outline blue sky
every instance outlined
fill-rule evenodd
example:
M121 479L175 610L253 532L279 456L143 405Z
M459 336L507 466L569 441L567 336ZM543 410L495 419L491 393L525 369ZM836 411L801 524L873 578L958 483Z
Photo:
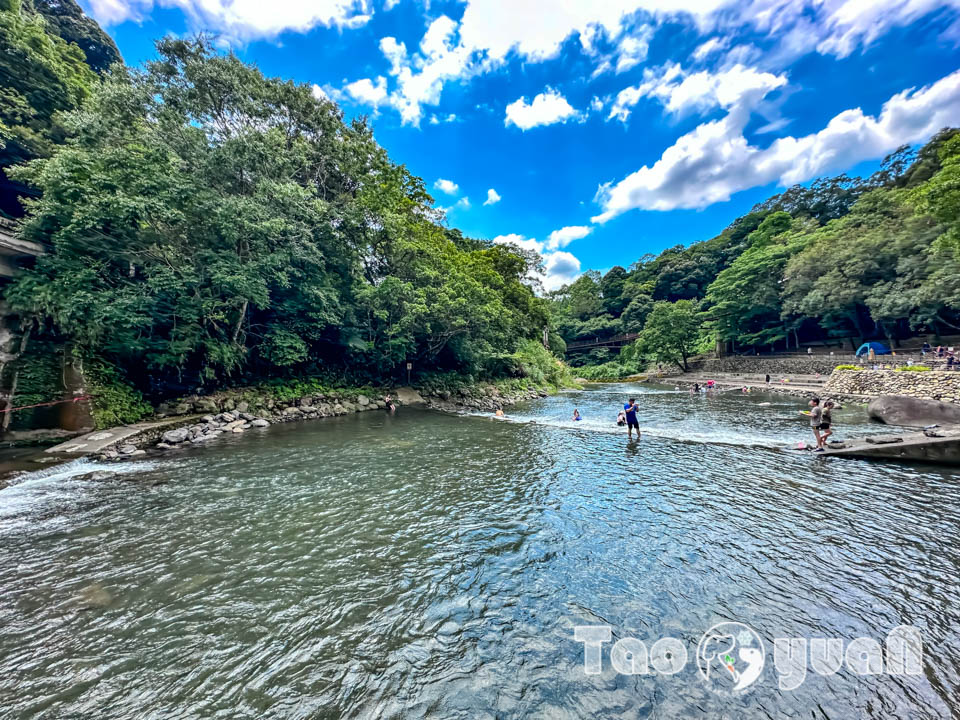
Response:
M786 186L834 173L872 173L884 155L905 143L921 143L942 126L960 124L960 0L272 0L80 0L111 34L130 65L153 57L153 39L169 33L211 32L266 73L303 82L339 103L349 117L366 114L391 157L424 178L451 225L471 236L516 242L544 255L547 287L557 287L586 270L629 265L645 253L712 237L755 204Z

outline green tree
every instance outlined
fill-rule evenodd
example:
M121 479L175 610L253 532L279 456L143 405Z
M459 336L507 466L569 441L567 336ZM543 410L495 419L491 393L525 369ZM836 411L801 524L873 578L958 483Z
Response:
M681 300L674 303L660 301L655 304L637 341L639 351L644 355L657 361L675 364L684 372L688 371L688 359L693 353L697 343L700 324L696 303L689 300Z
M0 169L30 158L48 155L55 145L63 141L65 133L60 114L76 108L89 96L96 77L88 65L80 48L63 40L49 26L43 16L30 12L22 6L21 0L0 0L0 122L5 128L6 146L0 150Z
M168 38L158 43L159 59L140 72L119 69L108 76L81 111L69 117L73 138L53 153L18 170L18 176L44 190L23 227L24 237L50 243L54 249L9 288L6 296L16 310L69 336L80 352L105 358L117 366L141 368L143 385L189 374L213 386L230 376L330 370L380 378L398 373L404 361L415 361L418 369L451 369L477 372L500 365L525 339L539 339L550 322L547 306L524 282L536 260L444 228L421 179L389 161L363 120L347 125L335 104L315 98L308 86L271 79L231 55L220 55L203 38L192 42Z
M787 335L787 324L782 320L781 283L784 269L789 258L805 246L805 232L817 228L814 220L794 220L783 211L770 214L748 238L750 247L726 269L720 272L708 289L704 302L705 310L703 316L706 326L718 340L734 342L742 346L768 346L785 339Z

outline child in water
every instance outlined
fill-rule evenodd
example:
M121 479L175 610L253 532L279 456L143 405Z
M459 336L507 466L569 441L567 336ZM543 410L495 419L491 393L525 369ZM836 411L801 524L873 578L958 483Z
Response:
M572 420L575 421L579 421L582 419L579 413L578 409L574 409Z

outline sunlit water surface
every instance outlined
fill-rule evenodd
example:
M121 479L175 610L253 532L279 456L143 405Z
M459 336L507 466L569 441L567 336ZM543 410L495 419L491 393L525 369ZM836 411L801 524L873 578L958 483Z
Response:
M155 459L112 465L83 461L23 476L0 492L0 717L85 718L837 718L951 718L960 712L960 472L950 469L819 458L789 448L808 438L800 401L786 397L726 394L700 398L667 389L610 385L541 400L511 410L507 422L407 410L277 426ZM769 644L777 637L883 638L902 623L919 627L924 639L923 676L810 675L796 691L778 690ZM768 642L767 669L749 693L731 698L715 695L699 678L694 657L698 640L707 628L725 619L748 623ZM610 625L617 638L679 638L689 649L688 666L673 676L616 674L605 645L601 675L585 675L583 646L572 637L577 625ZM631 445L613 420L628 393L640 398L643 439ZM862 409L835 412L840 437L868 432ZM569 420L575 406L585 420Z

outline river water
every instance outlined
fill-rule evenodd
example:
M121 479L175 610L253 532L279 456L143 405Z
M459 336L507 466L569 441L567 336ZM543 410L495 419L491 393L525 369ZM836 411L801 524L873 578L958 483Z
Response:
M820 458L788 448L808 438L799 400L778 396L694 396L666 388L609 386L543 399L512 409L508 421L407 410L276 426L163 457L109 466L83 461L22 476L0 493L0 718L142 718L951 718L960 713L960 470ZM832 676L812 672L796 690L779 689L772 647L775 638L884 638L897 625L914 625L923 637L922 675L859 674L845 664ZM697 673L697 643L706 630L724 620L746 623L766 642L766 666L756 682L742 694L719 693ZM675 675L618 673L604 644L601 674L585 674L584 644L573 639L575 626L610 626L613 640L678 638L690 657ZM644 438L632 445L612 420L628 393L639 397ZM834 412L841 437L868 431L862 409ZM577 406L585 420L568 420Z

